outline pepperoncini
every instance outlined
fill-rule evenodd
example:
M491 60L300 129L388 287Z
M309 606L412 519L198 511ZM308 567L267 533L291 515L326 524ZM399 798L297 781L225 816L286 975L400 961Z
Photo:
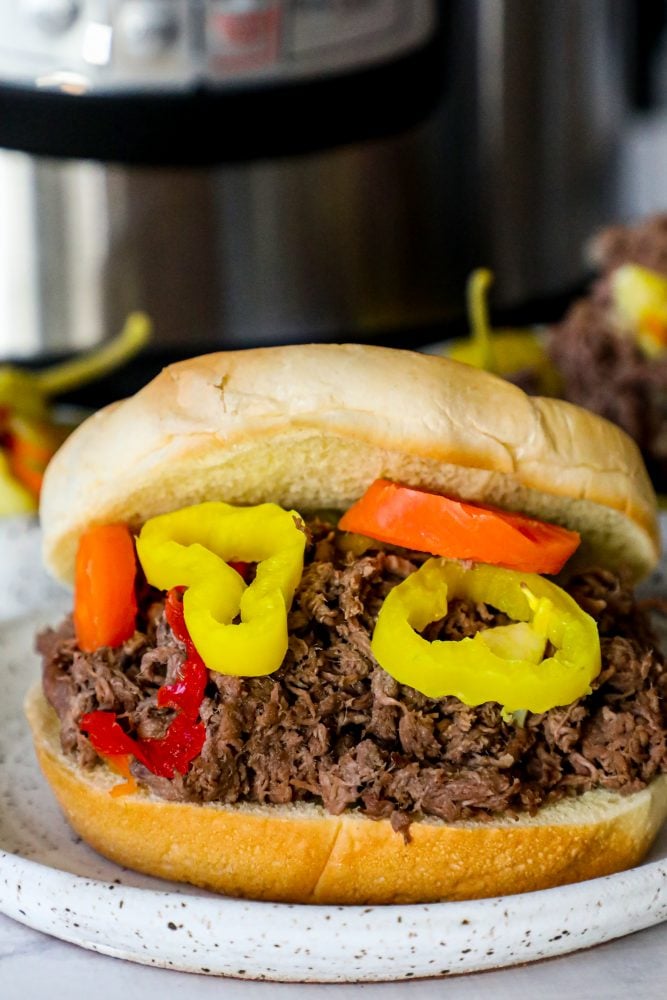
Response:
M519 372L531 372L541 393L547 395L558 395L561 387L558 374L549 359L541 341L534 331L528 327L515 329L493 329L490 322L488 304L488 292L493 280L492 272L480 267L470 274L467 287L467 308L471 337L454 341L447 349L448 356L454 359L510 379Z
M645 354L651 357L663 354L667 346L667 279L663 276L639 265L627 264L619 267L612 273L611 280L613 304L624 330L636 338L638 344Z
M183 605L185 623L195 648L208 668L227 675L260 676L271 673L280 666L287 650L287 614L302 573L306 537L299 515L269 503L253 507L237 507L220 502L207 502L153 518L145 523L137 540L137 553L148 582L163 590L185 585ZM257 563L255 579L248 586L237 571L228 565L230 561Z
M381 607L372 639L372 650L379 664L398 681L434 698L454 696L471 707L491 700L502 705L504 715L523 710L540 713L559 705L567 704L590 692L590 682L599 674L601 663L597 625L566 592L541 576L480 564L467 569L462 563L432 558L390 592ZM463 598L475 603L485 603L508 615L514 624L481 630L473 637L455 641L428 641L418 634L430 623L447 615L448 599ZM554 651L544 658L548 642Z
M51 399L95 378L99 378L136 354L147 343L151 330L150 319L144 313L131 313L120 334L111 341L83 355L40 370L30 370L11 365L0 365L0 516L36 512L44 471L50 459L73 427L56 420L52 410Z
M36 502L29 490L13 478L8 458L0 448L0 516L6 516L20 514L32 514L36 509Z

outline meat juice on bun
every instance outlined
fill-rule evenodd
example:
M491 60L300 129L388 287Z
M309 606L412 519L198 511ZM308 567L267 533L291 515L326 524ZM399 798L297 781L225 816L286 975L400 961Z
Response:
M26 706L40 765L73 829L100 853L129 868L236 896L277 901L359 904L474 898L534 890L611 873L635 865L646 854L667 812L665 663L631 585L655 567L659 551L655 496L636 446L619 428L564 401L534 397L490 374L441 357L360 345L307 345L218 353L171 365L135 396L94 414L67 440L47 470L41 505L45 563L58 578L74 584L73 616L38 636L44 680L30 692Z

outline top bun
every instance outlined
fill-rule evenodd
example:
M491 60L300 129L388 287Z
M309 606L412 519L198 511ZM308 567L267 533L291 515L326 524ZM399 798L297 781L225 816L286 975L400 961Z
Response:
M322 508L347 509L377 477L385 477L457 497L519 511L580 531L583 542L573 561L577 568L594 565L627 569L638 579L656 564L659 550L655 495L636 445L623 431L600 417L560 400L532 397L498 377L446 358L375 346L316 344L213 353L169 366L133 397L96 412L69 437L47 468L40 509L46 566L63 581L72 581L78 536L91 524L120 521L138 526L151 516L212 498L246 506L270 500L305 513Z

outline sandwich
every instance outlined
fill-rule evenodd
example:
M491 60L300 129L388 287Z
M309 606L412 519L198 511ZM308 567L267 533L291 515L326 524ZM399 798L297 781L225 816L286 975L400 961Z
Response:
M638 443L655 487L659 493L667 493L667 214L650 216L632 225L613 225L601 230L590 241L586 255L595 275L588 288L570 305L562 319L550 328L546 340L546 351L560 379L559 394L570 401L594 411L618 424Z
M446 358L375 346L319 344L216 353L171 365L134 396L95 413L68 438L47 469L41 501L44 559L52 574L74 586L73 614L38 635L43 680L28 693L26 709L40 766L72 828L93 848L122 866L234 896L297 903L366 904L466 899L529 891L600 876L632 866L645 857L667 813L666 676L662 653L632 586L654 568L660 555L655 496L637 447L621 429L562 400L531 397L501 378Z

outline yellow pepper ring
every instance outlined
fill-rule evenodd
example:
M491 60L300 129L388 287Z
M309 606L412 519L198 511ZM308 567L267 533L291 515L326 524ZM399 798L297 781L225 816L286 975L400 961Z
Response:
M137 540L137 553L148 582L162 591L185 585L184 618L193 643L208 668L225 674L262 677L280 666L287 650L287 614L302 573L306 537L298 514L284 510L275 504L265 504L254 507L237 507L219 502L207 502L153 518L145 523ZM230 560L258 563L254 581L248 587L234 569L227 565ZM240 613L241 622L233 623Z
M540 713L558 705L565 705L590 692L590 684L601 668L599 637L595 621L583 611L567 593L539 575L480 565L467 569L460 563L432 558L392 590L381 607L372 639L372 651L379 664L394 678L432 698L454 696L470 707L494 700L504 707L505 713L523 710ZM479 631L474 637L455 641L428 641L417 633L447 614L448 599L459 598L489 605L505 613L517 624ZM555 649L553 655L543 658L547 639Z

